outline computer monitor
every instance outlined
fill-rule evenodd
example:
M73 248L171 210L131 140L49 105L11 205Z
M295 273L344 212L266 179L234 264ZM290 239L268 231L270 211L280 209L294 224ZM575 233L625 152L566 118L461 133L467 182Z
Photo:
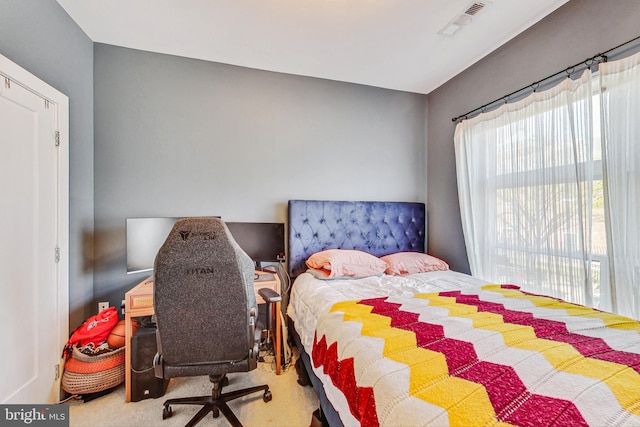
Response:
M283 223L262 223L240 222L225 222L235 240L244 251L256 262L269 262L284 261L285 257L285 228Z
M126 252L127 274L152 271L156 255L175 223L180 217L149 217L145 218L126 218ZM235 240L244 251L256 262L283 261L285 253L285 232L283 223L225 222Z
M166 239L174 224L180 218L174 217L152 217L148 218L126 218L126 252L127 274L131 274L153 270L156 254Z

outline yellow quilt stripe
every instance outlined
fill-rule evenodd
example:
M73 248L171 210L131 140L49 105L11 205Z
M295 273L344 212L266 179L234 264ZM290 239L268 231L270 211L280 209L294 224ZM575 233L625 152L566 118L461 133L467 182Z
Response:
M331 310L342 312L345 321L355 321L362 324L361 335L384 339L383 356L410 367L410 377L409 394L443 408L447 411L451 425L457 426L496 425L508 426L511 424L499 423L496 419L496 414L485 389L482 385L466 380L449 376L447 363L443 354L422 348L417 347L415 333L391 327L389 317L371 313L372 307L357 304L357 302L337 303ZM450 402L457 402L452 408Z
M493 331L502 334L505 345L526 350L537 352L542 354L556 370L596 379L606 384L610 389L623 408L636 415L640 415L640 409L633 404L637 401L637 390L640 390L640 376L635 370L621 364L584 357L570 344L545 339L537 338L532 327L514 324L504 323L502 316L494 313L482 312L478 313L464 314L457 317L470 318L473 327ZM433 298L431 294L420 294L415 297L429 300L431 306L439 306L449 308L455 305L467 306L466 304L444 301L439 297ZM457 312L465 312L463 308ZM513 291L508 288L504 291ZM536 300L540 297L532 297Z
M516 298L530 300L536 307L543 307L553 309L564 310L568 315L590 318L594 318L602 320L603 324L608 327L623 330L635 331L640 333L640 323L626 317L610 313L597 311L590 308L558 300L548 297L523 294L521 291L514 289L506 289L501 287L501 285L485 285L481 289L499 293L508 298Z
M434 404L447 410L451 425L466 426L485 425L510 426L511 424L498 422L495 418L495 412L492 406L489 411L487 407L488 396L485 389L482 385L462 379L449 376L447 363L445 356L441 353L416 347L406 349L390 356L394 360L409 366L411 373L410 387L409 394L416 397ZM467 396L461 402L459 406L451 408L451 402L456 402L462 396Z

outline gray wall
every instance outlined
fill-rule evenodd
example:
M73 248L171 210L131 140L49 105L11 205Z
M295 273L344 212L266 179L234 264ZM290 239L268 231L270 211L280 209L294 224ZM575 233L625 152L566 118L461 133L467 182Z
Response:
M70 278L70 328L74 328L91 313L87 303L93 296L93 273L91 265L94 202L93 197L93 43L86 35L54 0L0 0L0 53L49 84L69 97L70 119L69 151L70 155Z
M96 298L117 303L127 289L144 278L144 274L126 276L125 271L125 217L220 215L227 221L286 222L286 200L297 198L307 199L425 201L425 142L426 96L318 79L274 73L105 45L96 43L94 51L95 89L95 282Z
M638 35L639 2L635 0L573 0L518 37L426 97L356 85L278 74L100 45L94 45L54 0L0 0L0 52L70 97L70 326L75 326L95 310L93 302L107 297L114 305L139 277L124 275L124 219L129 216L217 214L234 221L285 221L285 201L291 198L313 198L423 201L428 192L429 230L429 252L446 259L455 270L468 271L458 207L451 118ZM428 163L425 169L424 141L428 123ZM94 67L95 71L95 131L94 126Z
M572 0L528 30L428 95L428 151L427 182L429 222L429 252L448 261L452 269L470 272L462 232L458 201L453 138L455 126L451 119L521 88L601 52L605 51L640 35L640 1L634 0L603 1L599 0Z

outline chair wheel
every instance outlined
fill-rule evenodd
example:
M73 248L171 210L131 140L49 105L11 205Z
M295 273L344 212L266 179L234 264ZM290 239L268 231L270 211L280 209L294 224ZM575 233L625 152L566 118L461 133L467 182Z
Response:
M229 382L229 378L225 376L221 382L220 386L223 387L224 387L228 386Z
M212 417L214 418L218 418L220 413L218 407L213 407L212 410Z
M165 406L163 410L162 416L163 420L171 417L172 415L172 410L171 406Z
M272 399L272 394L268 389L266 392L265 390L263 397L263 401L266 403L271 401Z

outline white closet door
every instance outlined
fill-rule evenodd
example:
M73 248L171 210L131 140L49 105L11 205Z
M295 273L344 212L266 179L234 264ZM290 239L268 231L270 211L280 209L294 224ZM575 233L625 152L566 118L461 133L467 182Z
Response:
M4 349L0 354L0 366L4 366L0 386L0 403L51 403L59 400L58 377L61 350L68 332L68 237L68 171L67 150L61 151L58 142L63 128L60 124L61 119L66 120L68 106L66 97L9 61L5 57L0 57L0 187L1 208L0 213L0 287L2 294L0 309L1 340Z

